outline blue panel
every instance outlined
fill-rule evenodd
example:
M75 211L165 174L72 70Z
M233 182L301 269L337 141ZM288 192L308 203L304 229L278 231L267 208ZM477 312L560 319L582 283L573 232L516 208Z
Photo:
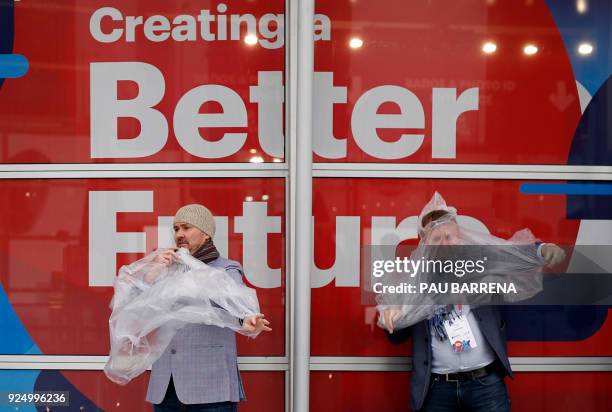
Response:
M86 397L59 372L58 371L42 370L40 373L35 383L35 391L69 391L69 407L58 407L57 410L69 412L72 411L103 411ZM45 407L37 407L38 410L42 412L46 411Z
M608 311L608 306L508 306L501 309L507 321L507 335L509 340L520 341L577 341L589 338L599 330L606 320Z
M585 196L567 196L567 219L611 220L612 220L612 196Z
M14 0L0 0L0 54L11 54L13 50L14 34ZM4 80L0 75L0 88L2 87Z
M610 116L612 112L612 76L610 76L593 97L582 116L574 134L568 160L568 165L612 165L612 128L610 122Z
M612 130L610 122L612 92L612 75L606 81L593 97L581 119L575 132L568 160L568 165L612 165ZM597 196L584 194L567 196L567 219L612 219L612 196ZM607 183L597 183L602 187Z
M9 336L11 339L0 339L0 354L41 354L40 350L36 345L22 324L10 303L0 283L0 331L4 337Z
M39 374L39 370L0 370L0 391L11 391L27 393L31 393L34 389L36 380ZM16 412L16 406L0 405L0 412ZM18 410L20 412L35 412L36 408L33 406L27 406L21 405Z
M572 66L575 78L593 95L612 72L612 57L610 53L611 48L610 39L612 39L610 28L612 21L612 3L608 0L586 0L587 10L583 13L578 12L576 0L547 0L547 4L553 16L559 31L563 39L568 56ZM595 46L592 55L582 56L577 52L578 44L587 42Z
M50 409L66 412L101 411L94 403L87 398L58 371L38 370L0 370L0 391L13 391L17 392L30 393L34 391L69 391L69 407L51 407ZM46 406L21 405L17 408L19 412L35 412L37 411L46 412ZM0 412L14 412L17 410L14 406L0 405Z

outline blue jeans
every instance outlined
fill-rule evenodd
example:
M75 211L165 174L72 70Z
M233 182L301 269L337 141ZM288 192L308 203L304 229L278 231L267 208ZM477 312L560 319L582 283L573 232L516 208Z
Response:
M237 403L228 401L226 402L221 402L201 404L183 404L178 398L174 386L173 381L171 378L167 391L163 400L160 404L154 405L154 412L232 412L237 412Z
M470 380L455 382L448 382L444 379L436 378L431 380L429 390L423 406L420 411L429 412L449 412L453 411L486 412L505 412L510 411L510 401L505 383L504 378L496 373L490 373L483 377Z

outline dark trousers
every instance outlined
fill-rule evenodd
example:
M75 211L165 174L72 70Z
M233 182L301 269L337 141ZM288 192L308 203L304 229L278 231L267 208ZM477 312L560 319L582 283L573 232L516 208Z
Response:
M237 403L228 401L226 402L221 402L201 404L184 404L178 399L172 378L169 383L167 391L163 400L160 404L154 405L154 412L232 412L237 412Z
M462 381L456 381L448 382L443 378L437 377L431 379L429 390L422 409L419 411L430 412L449 412L453 411L478 412L505 412L510 411L510 402L506 386L503 377L494 372L483 377Z

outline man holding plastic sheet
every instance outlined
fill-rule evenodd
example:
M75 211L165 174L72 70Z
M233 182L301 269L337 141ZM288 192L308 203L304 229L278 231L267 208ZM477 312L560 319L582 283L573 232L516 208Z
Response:
M386 330L388 339L395 344L400 344L412 335L413 351L411 386L411 405L415 410L428 411L510 411L510 403L504 380L505 375L512 375L506 348L505 326L497 306L485 305L471 308L467 305L451 305L439 307L425 319L406 327L402 327L402 321L407 315L400 305L379 308L381 314L379 322ZM437 191L418 217L420 243L425 246L470 244L460 237L464 230L456 223L456 208L448 207ZM564 260L565 254L557 245L533 241L531 248L534 256L539 256L540 265L553 266ZM472 244L480 244L479 239L486 243L484 236L473 232L478 239L471 238ZM469 342L467 349L456 342Z
M191 323L178 331L162 355L153 365L150 377L146 400L156 405L154 410L160 412L184 410L191 411L236 411L238 402L246 398L238 369L235 335L233 330L216 326ZM206 207L196 204L180 207L174 218L174 237L177 248L186 248L192 256L210 266L223 269L237 281L242 284L243 269L239 263L221 257L213 242L215 227L213 215ZM270 331L269 323L262 314L252 314L240 320L244 329L251 332ZM169 249L156 256L156 262L169 266L177 257L176 249Z

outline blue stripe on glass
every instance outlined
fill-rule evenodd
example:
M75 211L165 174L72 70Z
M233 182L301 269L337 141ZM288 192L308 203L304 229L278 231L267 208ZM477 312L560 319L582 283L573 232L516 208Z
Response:
M612 184L579 183L558 184L536 183L524 183L520 185L520 192L524 194L553 194L576 195L612 195Z
M28 70L29 66L28 60L25 56L18 54L0 54L0 78L17 78L25 75Z

